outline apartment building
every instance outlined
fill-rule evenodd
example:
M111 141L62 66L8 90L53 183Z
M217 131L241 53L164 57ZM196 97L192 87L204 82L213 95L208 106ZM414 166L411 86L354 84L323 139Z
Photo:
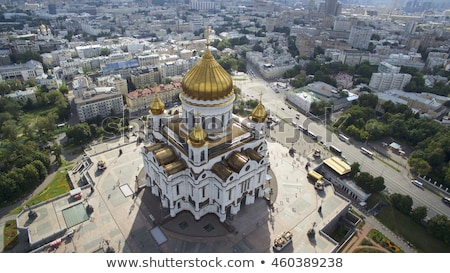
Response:
M105 117L117 114L122 113L123 109L123 101L122 94L118 93L114 88L102 87L104 88L96 88L90 91L84 92L83 97L79 97L74 99L74 101L80 122L84 122L91 119L98 117Z
M181 82L174 82L169 84L155 86L150 88L138 89L127 94L125 98L127 107L131 112L136 112L144 109L148 109L149 106L154 99L157 93L160 100L161 99L165 104L174 102L179 100L178 98L181 88Z
M367 49L369 45L370 41L370 39L373 33L373 29L369 27L353 26L352 25L350 32L348 43L350 45L354 48L361 49Z
M378 72L383 73L400 73L400 71L401 67L393 65L387 62L383 61L379 64L378 68Z
M410 74L396 73L373 73L369 83L369 87L372 89L380 91L388 90L393 89L397 89L402 90L405 86L407 84L411 81L412 76Z
M117 75L110 75L99 77L95 80L97 80L97 85L100 87L114 87L120 94L125 95L128 93L128 87L127 80L122 78L120 74L115 74Z
M160 73L158 67L140 67L132 70L131 69L130 75L130 79L132 83L135 87L140 89L146 87L155 86L153 85L161 83L161 78Z

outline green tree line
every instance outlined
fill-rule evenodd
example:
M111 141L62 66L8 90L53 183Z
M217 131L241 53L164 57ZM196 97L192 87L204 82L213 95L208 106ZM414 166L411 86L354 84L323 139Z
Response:
M409 157L408 162L412 172L415 174L428 176L438 181L447 187L450 187L450 129L429 118L421 117L413 112L409 106L401 104L394 104L391 100L381 104L380 112L375 111L378 104L378 97L374 94L362 94L356 104L351 107L335 124L339 129L355 139L361 141L375 141L380 140L386 137L392 137L403 143L408 144L413 150Z

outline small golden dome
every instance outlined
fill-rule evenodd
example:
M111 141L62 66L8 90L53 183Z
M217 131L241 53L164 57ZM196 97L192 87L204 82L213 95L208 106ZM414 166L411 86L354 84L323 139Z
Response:
M192 68L188 72L184 77L182 81L182 92L189 98L207 101L210 101L224 98L234 93L232 79L230 75L215 59L207 47L200 61Z
M206 142L207 134L203 128L199 125L198 125L190 132L189 137L189 141L191 145L197 148L203 146Z
M258 123L261 123L265 121L267 117L267 113L264 106L260 103L252 110L251 116L251 120Z
M159 115L164 113L165 107L165 106L163 102L158 96L159 95L155 94L155 97L153 101L150 105L150 112L154 115Z

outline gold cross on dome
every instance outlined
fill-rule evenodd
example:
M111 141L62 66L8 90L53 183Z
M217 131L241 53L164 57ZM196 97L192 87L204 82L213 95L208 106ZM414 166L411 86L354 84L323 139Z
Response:
M262 104L262 96L263 94L261 90L259 94L260 100L259 98L259 103Z
M211 29L209 25L205 30L204 32L205 32L206 44L208 47L210 43L209 36L210 38Z

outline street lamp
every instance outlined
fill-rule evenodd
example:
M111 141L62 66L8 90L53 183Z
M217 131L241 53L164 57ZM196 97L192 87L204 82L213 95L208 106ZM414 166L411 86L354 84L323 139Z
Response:
M125 125L124 125L125 123L124 114L126 107L126 105L124 105L122 111L122 136L124 144L125 142L125 135L124 131L125 129Z
M124 142L125 142L124 139L124 112L125 108L123 105L122 114L122 137Z

